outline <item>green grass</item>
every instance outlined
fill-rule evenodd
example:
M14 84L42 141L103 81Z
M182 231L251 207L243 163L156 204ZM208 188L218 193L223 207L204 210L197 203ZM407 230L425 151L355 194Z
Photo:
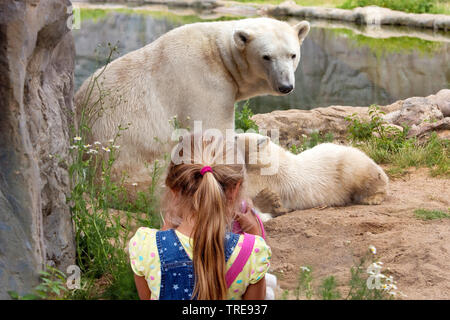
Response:
M439 219L450 218L450 209L449 209L447 214L446 212L439 210L434 210L420 209L416 209L414 212L415 216L420 219L425 220L434 220Z
M294 154L298 154L308 149L310 149L322 143L333 142L334 138L333 134L331 132L325 133L317 132L313 132L308 136L304 135L301 137L301 141L300 144L292 144L289 149L290 152Z
M369 107L370 120L362 120L354 114L346 118L348 122L348 137L354 146L358 147L376 162L380 164L387 164L391 167L386 172L391 176L398 176L404 174L409 167L429 167L431 176L439 176L450 177L450 140L444 139L440 139L434 131L427 139L419 140L407 137L409 127L404 127L402 131L385 123L382 119L383 112L376 105Z
M90 134L90 127L88 119L96 118L95 110L103 110L103 98L93 102L91 97L93 88L98 88L101 92L100 96L105 97L108 93L102 91L99 79L114 55L116 48L110 47L110 53L107 59L107 63L99 74L90 78L88 88L81 107L82 115L77 129L73 128L72 133L71 157L72 161L68 164L72 190L68 198L74 224L76 248L76 264L81 270L81 288L67 293L64 297L72 299L137 299L133 275L129 263L126 247L133 230L140 226L158 228L160 224L158 197L156 193L156 185L166 162L156 161L149 170L152 183L146 192L138 192L135 200L129 202L129 196L124 184L127 177L125 172L119 182L112 178L112 169L121 147L117 145L117 139L129 126L118 125L116 134L108 143L88 144L87 138Z
M300 267L295 288L292 290L293 298L297 300L303 299L312 300L310 299L321 300L389 300L394 298L398 295L402 295L395 284L393 277L382 271L382 265L377 259L375 254L368 250L350 269L350 278L346 284L346 289L342 288L336 278L332 275L326 277L320 280L319 285L314 286L314 276L312 266L304 266ZM281 296L281 300L287 300L290 295L289 290L284 290ZM374 286L369 287L369 283Z
M149 16L159 20L166 20L177 25L192 24L190 23L213 21L226 21L231 20L242 19L246 17L240 16L230 16L226 15L218 18L212 19L203 19L196 15L178 15L173 13L169 11L157 11L142 9L121 8L111 9L102 9L80 8L80 14L81 22L88 20L91 20L95 22L104 19L111 13L120 13L129 15L134 14L138 15Z
M412 37L401 37L379 38L374 38L355 33L349 29L339 28L335 28L330 31L338 35L343 35L350 40L350 44L355 48L363 47L367 47L379 58L383 57L385 54L392 53L408 54L417 52L423 56L431 56L443 48L443 43L439 42L429 41Z
M347 9L351 9L362 6L368 6L375 5L388 8L395 10L413 13L427 13L450 14L450 5L447 0L294 0L298 5L305 6L312 6L329 7ZM286 0L234 0L234 1L247 3L270 4L280 4Z
M432 14L442 13L443 14L448 13L448 8L447 4L443 1L435 0L347 0L338 7L345 9L352 9L358 7L362 7L374 5L381 7L388 8L393 10L402 11L410 13L434 13Z

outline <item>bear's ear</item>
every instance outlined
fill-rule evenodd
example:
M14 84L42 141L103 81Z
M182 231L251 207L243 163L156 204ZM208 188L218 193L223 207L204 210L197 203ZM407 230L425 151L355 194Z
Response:
M296 32L297 32L300 42L302 42L309 32L310 30L310 24L306 21L301 21L293 27Z
M245 47L253 38L252 34L250 32L243 30L235 30L233 34L233 38L236 45L238 49L243 50Z
M258 146L262 146L266 144L264 143L267 143L270 139L271 138L265 136L257 139L257 144Z

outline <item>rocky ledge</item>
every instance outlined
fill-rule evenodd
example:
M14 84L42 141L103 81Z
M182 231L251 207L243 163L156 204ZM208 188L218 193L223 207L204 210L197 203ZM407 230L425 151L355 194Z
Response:
M251 3L247 3L219 0L110 0L111 3L128 3L136 5L165 5L171 7L177 7L192 8L206 10L213 10L217 12L228 13L243 13L249 15L289 16L307 19L321 19L343 21L363 25L391 25L449 31L450 29L450 16L442 14L416 14L403 12L375 6L361 7L350 10L336 8L318 7L307 7L298 5L293 1L286 1L278 5ZM96 3L105 1L99 0L89 0L89 2Z
M309 135L314 132L319 132L323 134L332 133L335 139L342 141L346 139L348 122L345 118L355 113L360 119L369 120L369 107L339 106L331 106L323 108L317 108L310 110L300 110L296 109L286 110L279 110L264 114L256 114L252 118L261 129L271 129L278 128L280 135L280 144L284 146L289 146L303 140L302 135ZM390 125L402 128L406 125L410 127L408 136L414 136L421 137L425 136L432 131L437 131L439 136L446 139L450 138L450 89L443 89L436 94L425 97L414 97L398 101L390 105L384 106L380 106L380 110L386 113L383 119Z
M335 8L317 7L305 7L297 5L294 1L286 1L279 5L266 5L263 9L266 14L273 16L290 16L306 18L335 20L339 20L366 25L393 25L423 28L440 29L445 31L450 30L450 16L442 14L416 14L403 12L375 6L359 7L352 10L348 10Z

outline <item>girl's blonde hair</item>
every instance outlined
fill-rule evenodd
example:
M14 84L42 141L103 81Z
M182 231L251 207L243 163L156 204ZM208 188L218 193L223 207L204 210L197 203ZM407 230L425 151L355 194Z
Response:
M176 165L172 160L169 166L166 181L166 190L164 204L166 205L165 214L166 220L173 225L177 225L182 218L182 212L188 212L193 214L196 222L191 237L193 241L193 262L195 273L195 284L193 297L202 300L216 300L227 299L227 286L225 280L226 267L225 260L225 233L232 220L233 211L237 198L233 204L228 196L230 191L235 190L236 186L244 180L245 170L243 164L225 164L226 155L232 152L234 158L234 148L227 148L221 136L207 137L201 134L191 134L184 137L177 147L178 153L183 159L182 163ZM201 173L203 166L211 166L212 172Z

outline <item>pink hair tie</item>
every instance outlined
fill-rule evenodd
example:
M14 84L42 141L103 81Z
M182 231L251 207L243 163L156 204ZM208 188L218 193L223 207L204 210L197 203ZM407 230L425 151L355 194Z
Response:
M207 172L211 172L211 173L213 172L211 167L209 166L204 166L201 170L200 172L202 176Z

